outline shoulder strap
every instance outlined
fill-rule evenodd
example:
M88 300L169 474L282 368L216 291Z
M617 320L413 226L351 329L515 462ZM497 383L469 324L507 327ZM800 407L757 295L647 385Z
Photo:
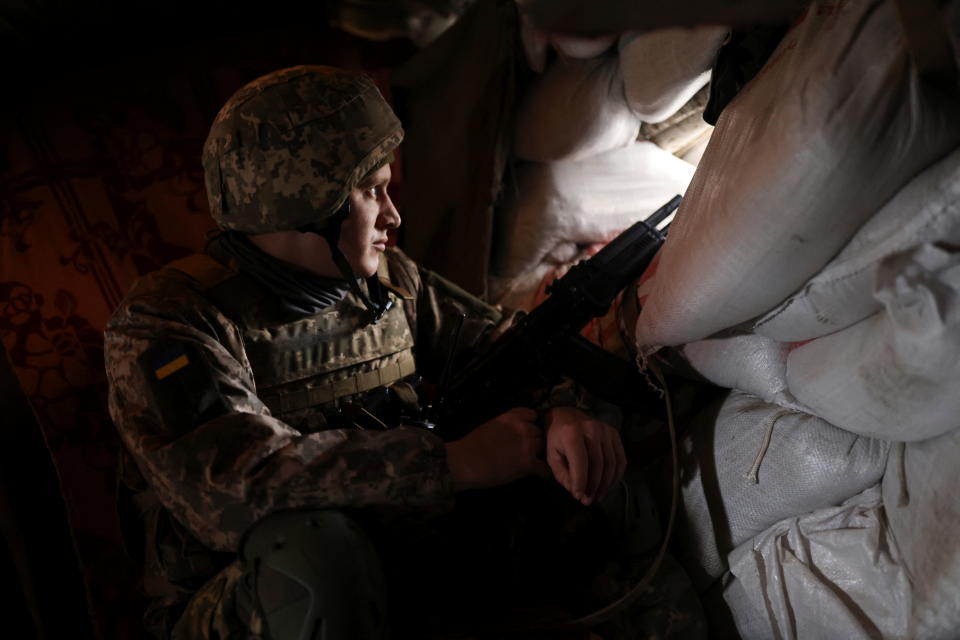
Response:
M197 253L167 264L165 269L172 269L183 273L193 280L197 289L201 293L223 313L233 320L238 321L244 313L250 309L264 297L264 290L256 281L240 272L231 266L222 263L210 255Z
M383 287L404 300L412 300L416 298L408 289L392 282L390 277L388 260L386 254L381 254L378 266L377 277Z
M168 264L164 268L179 271L190 277L197 284L199 291L206 291L240 274L237 271L223 264L207 254L196 253L184 258L176 260Z

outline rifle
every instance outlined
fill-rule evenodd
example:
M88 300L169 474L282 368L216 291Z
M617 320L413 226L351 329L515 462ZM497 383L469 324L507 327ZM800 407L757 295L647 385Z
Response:
M661 404L634 363L617 357L585 339L580 332L591 319L605 314L617 295L644 272L665 240L665 232L655 228L680 205L681 196L677 195L645 220L639 221L620 234L594 256L577 264L548 288L549 298L523 317L487 350L442 384L438 401L430 410L434 430L446 440L458 439L480 424L513 407L528 404L536 391L551 387L567 377L573 379L590 393L631 410L659 410Z

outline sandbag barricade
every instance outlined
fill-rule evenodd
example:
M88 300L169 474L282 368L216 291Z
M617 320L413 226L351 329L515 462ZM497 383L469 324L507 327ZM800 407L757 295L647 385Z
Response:
M517 190L508 193L500 209L501 223L496 243L498 250L493 257L494 275L512 277L528 272L549 258L553 264L560 264L573 258L580 251L576 246L606 241L614 234L649 215L678 193L682 194L694 172L694 167L649 142L635 142L625 147L593 156L583 161L560 161L548 163L522 163L517 168Z
M957 552L957 533L960 528L960 432L956 430L936 439L896 446L891 453L882 485L883 501L892 532L912 581L912 604L908 637L918 640L951 640L958 637L960 626L960 556Z
M672 28L640 33L623 34L619 41L619 54L624 82L625 100L634 113L645 123L659 123L679 109L709 82L711 68L717 53L729 30L721 26L703 26L692 28Z
M662 345L677 345L709 337L719 331L756 318L784 300L826 264L856 232L898 189L960 143L960 101L924 83L912 65L893 1L814 2L789 32L762 70L723 111L659 257L657 274L649 282L645 306L636 327L636 342L648 352Z
M556 59L527 89L517 111L514 150L515 155L522 160L543 162L582 159L631 144L639 135L641 120L631 109L624 98L624 86L619 56L611 54L589 59Z
M528 64L538 74L526 88L517 115L513 152L518 159L540 162L583 159L629 145L638 139L642 123L660 123L676 112L707 84L714 59L727 33L727 27L709 26L626 33L618 38L608 35L588 37L542 33L524 20L521 33ZM549 47L557 53L549 56Z
M916 249L895 255L884 261L878 268L875 297L886 306L884 310L848 328L800 345L791 351L787 359L787 384L794 398L816 414L845 429L859 434L899 441L918 441L941 435L960 426L960 251L956 246L925 243Z
M731 580L724 588L724 597L743 640L834 638L860 640L921 638L909 632L911 600L910 580L896 544L891 536L878 486L873 486L840 504L778 522L734 550L729 556Z
M712 129L702 120L709 69L726 31L726 27L685 28L619 35L580 36L541 32L524 19L521 4L521 36L529 67L538 74L526 88L517 113L513 152L516 160L499 206L489 276L489 300L507 307L527 309L543 296L539 294L555 275L586 255L595 244L608 242L614 235L655 210L675 194L683 193L693 174L694 165L679 158L698 160Z
M690 435L682 441L682 504L677 527L677 548L684 554L679 558L700 586L705 587L727 569L726 557L728 553L779 520L837 504L879 482L883 474L890 446L886 441L862 437L835 427L818 417L772 404L740 391L731 391L720 404L706 410Z
M912 180L857 232L838 256L791 297L756 322L751 333L711 338L686 344L680 350L695 370L715 384L747 391L771 402L808 411L857 434L899 441L914 441L935 437L960 426L960 395L954 392L960 379L960 258L954 247L960 244L960 151L956 151Z
M813 339L848 327L883 309L884 304L874 296L874 286L881 263L890 256L929 242L960 244L960 149L956 149L942 160L920 174L903 188L860 228L836 257L788 299L768 312L753 325L756 333L784 342L795 342Z
M707 339L686 344L679 348L680 354L695 372L710 382L721 387L743 391L758 397L766 402L790 408L798 408L787 388L786 367L789 345L755 334L742 334Z

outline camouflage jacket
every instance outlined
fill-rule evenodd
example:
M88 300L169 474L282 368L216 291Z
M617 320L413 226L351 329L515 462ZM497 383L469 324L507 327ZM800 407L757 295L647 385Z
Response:
M391 514L438 512L452 507L452 492L443 443L433 433L417 427L400 427L386 431L317 428L302 411L278 416L259 395L243 331L234 314L215 304L190 275L168 267L138 280L107 326L105 343L110 412L125 447L123 478L143 524L145 589L155 600L148 617L168 628L189 596L234 557L244 531L265 514L288 508L359 508ZM438 370L447 311L467 314L461 341L471 345L499 320L499 313L440 277L419 268L398 250L387 250L389 280L408 293L402 307L413 337L417 371L428 375ZM171 350L183 382L173 395L157 383L157 354ZM349 295L335 310L346 315L361 304ZM270 310L270 293L257 309Z

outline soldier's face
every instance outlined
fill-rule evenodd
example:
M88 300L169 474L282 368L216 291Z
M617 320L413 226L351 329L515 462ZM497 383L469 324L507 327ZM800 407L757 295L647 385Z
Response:
M365 178L349 195L350 213L342 225L339 246L357 276L365 278L375 274L378 268L380 254L386 249L389 230L397 228L401 224L401 219L386 190L391 177L390 165L385 165Z

